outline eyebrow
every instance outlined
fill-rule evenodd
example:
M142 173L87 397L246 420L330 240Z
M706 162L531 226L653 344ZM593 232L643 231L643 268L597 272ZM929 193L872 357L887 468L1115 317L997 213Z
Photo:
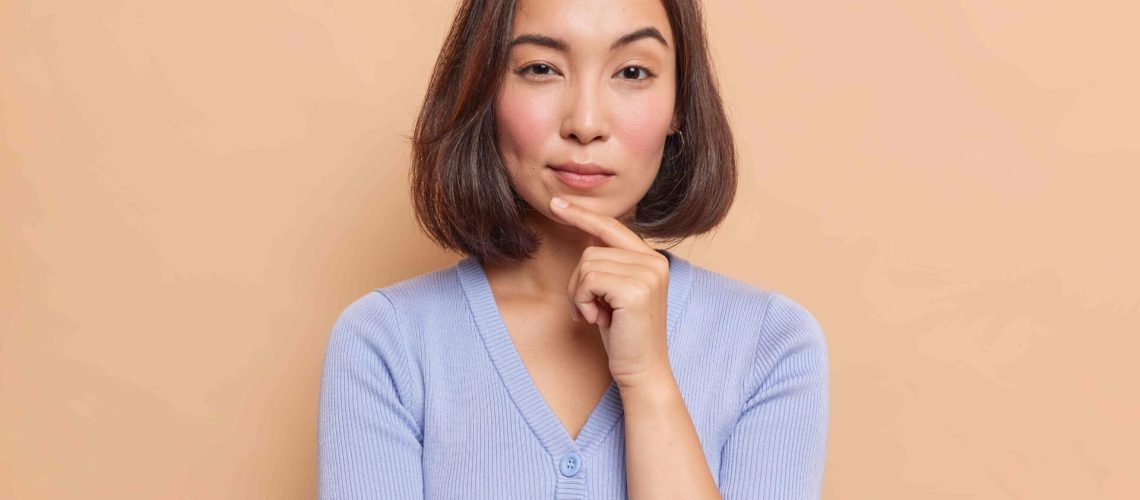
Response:
M509 50L517 45L526 44L532 44L551 48L563 52L569 52L569 44L563 40L544 35L534 34L523 34L511 41L508 47ZM654 27L650 26L638 30L625 35L616 40L611 44L610 49L612 51L641 39L646 38L656 39L667 48L669 47L668 43L660 32Z

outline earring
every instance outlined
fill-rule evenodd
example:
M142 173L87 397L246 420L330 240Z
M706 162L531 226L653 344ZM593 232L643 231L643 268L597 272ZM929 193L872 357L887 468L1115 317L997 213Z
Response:
M668 161L673 161L680 157L683 150L685 146L685 143L682 131L679 128L676 132L676 135L679 136L680 145L677 148L677 154L673 156L669 158L668 157Z

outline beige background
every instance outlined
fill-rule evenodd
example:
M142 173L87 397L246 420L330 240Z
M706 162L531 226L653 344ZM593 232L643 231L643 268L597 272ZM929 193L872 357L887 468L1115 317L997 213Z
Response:
M229 2L0 0L0 496L7 498L312 498L316 492L316 412L322 354L334 318L351 300L376 287L451 264L459 257L437 250L414 226L407 193L408 135L455 2L451 0ZM825 2L718 2L706 3L711 42L740 151L742 182L730 219L713 235L675 248L694 263L787 294L811 309L828 333L832 365L832 415L825 499L1140 499L1140 280L1137 189L1140 184L1140 39L1135 2L1039 2L1004 0Z

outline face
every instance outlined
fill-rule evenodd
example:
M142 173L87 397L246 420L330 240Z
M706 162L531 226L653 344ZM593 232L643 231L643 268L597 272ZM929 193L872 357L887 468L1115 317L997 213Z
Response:
M675 131L674 108L676 85L675 48L668 18L660 0L520 0L515 18L509 62L494 104L498 147L514 189L532 207L550 219L549 199L554 195L618 219L628 218L651 185L661 165L666 137ZM572 175L556 170L568 163L593 164L611 173L595 186L575 182Z

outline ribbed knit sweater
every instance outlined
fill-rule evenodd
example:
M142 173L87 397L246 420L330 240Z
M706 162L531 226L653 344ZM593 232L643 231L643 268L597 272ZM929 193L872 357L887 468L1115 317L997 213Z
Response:
M469 255L453 265L370 291L347 306L333 325L324 359L318 417L318 486L321 499L626 499L623 410L620 390L612 383L575 439L571 437L537 389L507 331L481 264ZM827 345L820 325L808 310L781 293L757 288L693 264L667 250L658 250L670 259L666 335L670 364L714 478L724 499L819 499L828 433L829 393Z

